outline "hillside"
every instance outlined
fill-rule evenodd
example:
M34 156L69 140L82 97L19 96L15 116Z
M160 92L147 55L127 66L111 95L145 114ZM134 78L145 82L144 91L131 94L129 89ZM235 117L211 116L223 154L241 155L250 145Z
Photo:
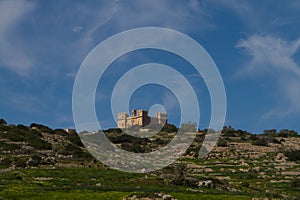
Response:
M53 130L45 126L38 124L32 124L28 127L23 125L7 125L3 119L0 128L0 150L1 154L0 165L2 167L26 167L42 165L59 165L65 163L65 161L80 160L92 160L92 158L83 145L78 135L75 131L67 132L62 129Z
M164 199L193 199L300 199L300 136L293 130L267 130L258 135L241 130L236 130L231 127L224 127L217 146L203 159L198 159L198 152L207 130L199 131L193 143L184 156L173 164L165 168L152 173L144 174L131 174L110 169L94 159L86 150L76 132L50 128L39 124L32 124L28 127L23 125L8 125L4 120L0 120L0 196L4 199L41 199L45 193L49 199ZM104 132L115 145L128 151L139 152L149 152L166 145L175 135L175 126L167 126L160 133L150 138L137 138L124 134L118 129L109 129Z

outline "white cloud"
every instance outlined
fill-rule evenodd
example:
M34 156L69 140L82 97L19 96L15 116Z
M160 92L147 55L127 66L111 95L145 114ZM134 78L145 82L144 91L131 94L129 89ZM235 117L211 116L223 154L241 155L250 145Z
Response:
M1 17L0 24L0 33L2 36L4 32L5 33L19 21L24 14L32 8L32 3L29 3L23 0L18 1L16 0L4 0L0 2L0 19Z
M97 12L92 12L92 15L91 12L91 8L89 7L84 8L84 9L81 7L80 11L82 15L90 16L89 20L85 21L82 23L86 23L87 27L85 35L82 41L86 42L87 44L92 42L94 34L104 26L112 20L119 8L117 1L115 0L114 1L110 1L105 4L99 4L95 6Z
M300 46L300 39L293 42L290 42L277 37L252 35L247 39L240 40L236 46L238 48L243 48L251 57L251 63L247 66L246 70L251 71L258 70L265 71L269 71L280 70L280 72L284 71L290 73L295 73L300 79L300 71L299 67L292 57Z
M300 9L300 2L297 0L293 0L295 1L288 1L287 0L286 5L293 10L299 11Z
M280 80L281 90L283 90L285 95L288 97L290 102L292 106L290 112L296 111L300 111L300 79L298 76L297 78L289 76L290 77L285 77L281 82Z
M94 15L91 19L86 36L89 40L87 41L92 41L93 37L97 31L108 25L105 30L111 33L115 33L132 28L147 26L160 26L168 28L172 28L181 31L209 30L214 29L214 25L204 7L198 1L190 0L188 4L184 1L179 1L175 3L171 1L163 1L157 0L147 1L143 0L137 1L132 1L113 1L99 7L101 11Z
M283 29L289 28L292 26L299 26L299 1L287 1L283 3L276 3L272 1L262 1L260 2L248 0L243 0L239 1L233 0L210 0L209 3L213 3L211 5L217 8L226 9L230 11L237 16L237 19L241 21L243 28L246 28L248 33L263 33L267 34L270 33L279 32Z
M18 42L13 39L12 35L14 34L13 30L15 27L23 18L29 11L33 9L34 6L32 2L28 2L24 0L16 1L18 0L5 0L0 2L0 44L1 42L0 51L0 64L13 70L14 70L21 75L25 75L27 73L28 69L32 67L34 60L27 55L25 50Z
M119 27L146 26L161 26L175 29L181 31L196 31L210 30L214 28L214 26L206 12L204 6L202 6L197 2L193 1L189 1L189 5L184 1L179 1L175 3L171 1L166 1L155 0L151 1L135 1L135 5L131 6L126 3L120 3L120 6L118 14L121 16L127 16L119 18Z
M261 17L261 13L258 8L255 8L251 1L245 1L227 0L214 0L210 1L213 2L216 6L220 6L224 8L228 9L238 16L238 18L242 21L244 25L251 28L252 29L258 26L261 24L264 18ZM261 4L260 4L261 6L263 5Z
M68 9L63 8L66 3L62 2L59 3L59 9L54 9L53 5L45 9L46 6L44 2L35 2L23 0L5 0L0 2L0 65L16 72L21 75L29 75L27 74L35 71L31 68L43 68L43 71L55 71L64 66L71 67L71 72L75 67L77 68L88 53L97 43L105 39L111 35L132 28L147 26L159 26L171 28L186 32L198 32L213 29L214 27L204 5L194 0L190 0L187 4L184 0L176 3L169 1L160 1L156 0L150 1L130 1L125 2L116 0L112 1L100 1L96 3L86 3L78 2L71 5L67 5ZM31 12L36 7L44 9L42 14L38 9Z
M249 63L242 70L240 74L246 75L255 74L253 75L262 74L275 77L278 95L276 99L278 102L278 108L272 111L267 112L262 118L268 118L275 115L275 113L281 113L281 118L292 113L300 111L300 67L293 58L293 55L297 52L300 47L300 39L293 41L288 41L281 38L268 35L266 36L253 35L246 39L240 40L236 46L238 48L242 48L251 58Z

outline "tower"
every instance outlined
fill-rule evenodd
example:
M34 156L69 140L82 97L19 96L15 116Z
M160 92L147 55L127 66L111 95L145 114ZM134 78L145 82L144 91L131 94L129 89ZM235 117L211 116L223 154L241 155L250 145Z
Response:
M136 117L137 113L138 112L134 109L132 109L132 114L131 115L132 117Z
M127 128L127 122L128 114L124 112L120 112L122 113L118 113L118 128Z
M165 124L167 120L167 114L166 113L158 112L156 114L156 119L157 117L158 124Z

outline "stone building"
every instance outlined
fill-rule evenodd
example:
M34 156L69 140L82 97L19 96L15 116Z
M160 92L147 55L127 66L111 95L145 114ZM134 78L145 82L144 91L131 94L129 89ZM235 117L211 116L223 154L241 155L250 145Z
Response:
M118 113L118 128L129 128L134 125L143 126L145 126L151 123L152 124L163 124L166 122L167 118L167 114L165 113L158 112L156 113L156 117L149 117L148 115L148 111L144 110L137 110L133 109L130 116L125 112Z

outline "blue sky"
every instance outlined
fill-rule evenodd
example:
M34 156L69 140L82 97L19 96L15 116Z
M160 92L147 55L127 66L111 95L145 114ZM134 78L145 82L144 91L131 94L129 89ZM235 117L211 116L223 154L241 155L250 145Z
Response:
M48 1L0 0L0 117L17 124L43 123L53 128L63 128L74 127L72 112L72 90L76 74L83 60L95 46L112 35L133 28L152 26L170 28L184 33L200 43L215 61L223 78L227 96L227 110L226 125L258 133L271 128L282 129L286 128L300 131L300 1L248 1L220 0L201 1L193 0L163 1L159 0L89 1ZM196 92L200 102L201 114L200 128L206 128L210 114L210 99L204 82L186 61L166 52L145 50L130 53L116 60L109 68L103 78L105 90L97 91L96 108L99 120L107 127L114 125L109 100L114 85L124 72L136 65L151 62L156 62L172 66L188 78ZM132 107L148 109L152 104L159 103L165 105L170 117L170 123L178 123L179 110L177 101L169 90L158 85L148 85L136 91L130 101Z

